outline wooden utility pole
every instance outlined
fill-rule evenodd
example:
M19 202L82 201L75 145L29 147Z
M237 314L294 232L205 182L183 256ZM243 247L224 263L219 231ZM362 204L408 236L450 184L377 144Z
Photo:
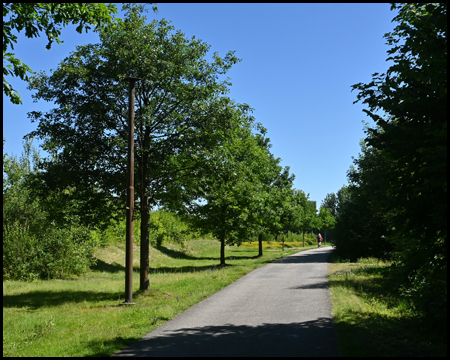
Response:
M126 248L125 281L125 302L121 305L130 305L134 304L132 300L133 294L132 286L133 278L133 241L134 219L134 113L135 91L135 82L141 78L127 77L125 80L129 81L129 111L128 134L128 155L127 178L127 193L126 216Z

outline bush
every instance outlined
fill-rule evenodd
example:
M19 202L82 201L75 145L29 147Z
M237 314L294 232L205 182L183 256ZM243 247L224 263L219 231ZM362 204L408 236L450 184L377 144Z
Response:
M397 237L396 250L394 254L395 263L391 268L392 290L400 292L400 295L412 301L417 311L419 311L430 327L439 331L447 331L447 258L441 254L445 252L446 241L442 238L431 241L425 238L420 240L416 238L406 237Z
M51 199L53 207L50 211L45 211L37 200L30 195L30 189L26 184L25 178L29 175L36 172L34 168L39 160L39 155L32 145L32 139L27 139L24 143L24 152L18 160L15 156L3 155L3 280L31 280L39 278L48 278L61 277L67 274L79 275L86 271L90 265L94 263L92 255L94 248L97 244L95 237L91 237L89 229L79 226L79 219L70 213L78 205L72 202L69 207L61 209L54 198ZM59 219L64 223L57 225L55 219Z
M49 216L39 208L38 203L27 198L26 191L22 189L21 193L7 194L3 200L3 280L31 280L39 278L44 279L62 277L69 274L80 275L86 271L95 261L92 254L97 242L90 235L88 229L74 225L63 228L59 228L49 220Z
M126 239L126 220L125 213L120 221L111 220L108 226L93 230L91 236L96 239L99 244L103 246L113 245L119 243L125 243ZM134 233L134 244L140 245L140 219L134 219L133 235Z
M152 245L160 246L166 242L172 242L184 246L189 232L189 228L176 214L161 210L152 212L150 216L150 241Z

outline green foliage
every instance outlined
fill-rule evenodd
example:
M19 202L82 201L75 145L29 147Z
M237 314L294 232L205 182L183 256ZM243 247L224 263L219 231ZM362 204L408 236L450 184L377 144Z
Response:
M31 68L16 58L14 54L8 51L8 47L14 48L14 43L17 43L17 36L13 34L13 31L21 32L25 29L25 36L31 38L40 36L40 32L45 32L48 42L46 49L49 50L53 42L62 43L59 37L61 33L61 29L70 23L78 25L76 29L77 33L82 33L84 28L87 32L90 28L89 24L98 27L102 27L106 24L112 21L111 14L117 14L116 5L112 4L96 3L3 3L3 88L4 94L8 96L13 104L21 104L22 101L19 95L11 86L4 76L18 76L23 80L29 81L27 73L34 73ZM5 67L5 61L10 63Z
M390 257L394 248L390 238L392 230L389 226L386 215L389 210L379 202L383 197L382 182L383 174L388 163L384 157L380 156L380 152L362 142L362 153L354 162L356 166L351 168L348 172L348 177L351 182L349 186L345 186L337 192L344 199L339 202L337 221L333 232L336 248L340 256L355 261L359 258L374 257L385 259Z
M154 246L160 246L166 243L175 243L184 246L186 240L194 238L198 235L190 229L186 222L181 219L181 217L174 213L162 210L151 211L149 224L150 232L150 243ZM124 217L118 221L110 221L109 225L100 229L93 230L91 236L97 240L102 246L112 245L125 242L126 234L126 221ZM134 224L134 244L140 245L140 231L141 219L135 217Z
M328 193L322 202L321 207L328 209L330 209L331 213L331 215L335 217L337 214L338 199L335 193Z
M126 235L126 224L125 215L124 213L122 219L116 220L111 220L107 223L93 230L91 236L96 239L101 246L105 246L112 245L119 243L125 243ZM139 229L140 219L135 219L134 224L134 242L136 243L139 239L138 233Z
M85 272L94 261L92 254L97 242L90 237L89 229L80 226L75 218L71 217L69 213L65 215L66 226L60 227L53 221L52 214L43 210L38 201L32 197L24 181L24 177L32 171L31 153L35 160L39 159L30 139L24 143L24 153L20 159L7 156L3 166L4 177L3 196L3 279L11 279L30 280L40 278L52 278L72 274L79 275Z
M343 214L339 214L339 238L336 246L353 247L349 243L368 229L374 245L377 237L382 242L395 261L395 280L393 289L401 289L405 297L410 297L424 316L441 328L446 328L447 288L447 35L447 3L409 3L392 5L392 9L398 9L398 14L393 20L398 22L393 32L384 35L390 48L388 54L393 63L385 74L374 73L371 83L353 85L353 89L360 90L356 100L368 105L368 110L364 110L376 123L376 127L367 129L366 147L363 151L363 156L355 161L357 168L350 171L350 198ZM360 243L365 248L369 244ZM382 116L380 110L387 115Z
M279 233L283 233L288 231L295 232L304 232L309 231L314 227L315 209L314 204L308 200L308 196L302 190L288 189L291 190L287 193L286 202L282 208L283 212L281 216Z
M142 225L140 232L142 251L147 250L142 259L148 259L150 208L172 202L187 203L196 195L187 191L192 178L200 177L208 159L201 155L217 146L237 124L231 110L237 105L224 95L229 91L230 81L220 79L239 60L231 50L223 58L214 52L211 62L206 59L210 46L200 40L186 38L181 31L176 31L166 20L147 22L140 5L127 5L124 20L119 19L100 30L100 43L80 46L66 58L50 76L41 73L30 79L30 88L36 90L35 99L50 101L56 106L45 113L34 111L28 114L32 121L37 121L38 125L33 134L43 140L43 148L51 153L52 157L41 162L40 169L33 184L34 195L44 200L50 194L67 189L71 190L62 206L73 200L77 205L76 214L84 224L105 224L124 207L126 196L126 185L129 91L127 76L139 77L135 89L135 129L134 168L135 206ZM141 264L141 269L149 268L147 264Z
M329 230L334 228L336 221L335 217L332 214L332 210L324 207L321 207L318 215L316 219L317 223L317 225L316 225L318 229Z
M193 185L197 191L199 200L186 209L193 227L202 229L203 232L210 232L213 236L221 241L221 264L225 264L224 244L239 244L243 241L247 241L254 233L264 233L270 223L277 221L276 211L281 210L276 206L268 206L274 203L271 190L272 183L279 177L281 168L278 164L280 160L274 158L268 151L268 142L264 141L263 136L265 129L258 127L260 133L256 136L252 133L253 117L249 116L247 107L243 106L232 111L240 126L229 132L227 138L222 141L220 146L207 154L208 168L206 176L196 179Z
M160 246L167 242L173 242L185 246L185 241L187 240L189 231L188 225L183 222L176 214L161 210L150 213L150 240L153 245Z
M10 225L8 231L4 233L3 242L3 278L6 280L12 279L17 280L30 280L40 278L46 279L59 277L60 278L66 275L80 275L86 272L95 261L91 254L96 245L91 239L89 232L85 229L80 227L76 228L60 229L47 225L42 234L34 234L29 231L23 231L21 222L17 222Z

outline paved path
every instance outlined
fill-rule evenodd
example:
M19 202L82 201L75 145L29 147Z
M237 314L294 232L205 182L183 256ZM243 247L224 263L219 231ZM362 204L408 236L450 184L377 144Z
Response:
M332 247L327 247L301 252L284 258L256 269L228 286L195 305L146 335L139 341L113 355L121 356L257 356L338 356L336 348L336 338L331 315L331 305L327 280L327 259Z

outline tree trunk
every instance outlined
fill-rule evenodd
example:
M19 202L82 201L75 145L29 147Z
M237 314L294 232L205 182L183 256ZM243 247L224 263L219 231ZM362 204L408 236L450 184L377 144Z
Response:
M149 228L150 210L148 206L148 196L142 196L141 199L141 223L140 228L141 232L140 259L140 290L146 291L150 289L149 272Z
M281 235L283 236L282 245L282 250L284 253L285 245L285 234Z
M150 290L149 271L149 249L150 245L149 238L149 230L150 232L149 223L150 217L149 198L146 192L146 179L145 177L146 167L148 159L148 155L144 154L141 159L141 190L140 188L141 196L140 195L141 203L141 223L140 228L141 232L140 247L140 290L145 291Z
M225 246L226 230L224 229L221 235L221 239L220 240L221 244L220 251L220 265L225 265ZM227 207L228 206L224 205L222 207L222 217L224 221L224 227L225 225L225 218Z
M260 234L258 235L259 249L259 255L258 255L259 257L263 256L262 238L262 234Z
M225 265L225 237L226 235L224 230L223 232L220 241L221 242L220 253L220 265Z
M305 234L304 236L305 232L304 231L302 232L303 236L303 247L305 247Z

